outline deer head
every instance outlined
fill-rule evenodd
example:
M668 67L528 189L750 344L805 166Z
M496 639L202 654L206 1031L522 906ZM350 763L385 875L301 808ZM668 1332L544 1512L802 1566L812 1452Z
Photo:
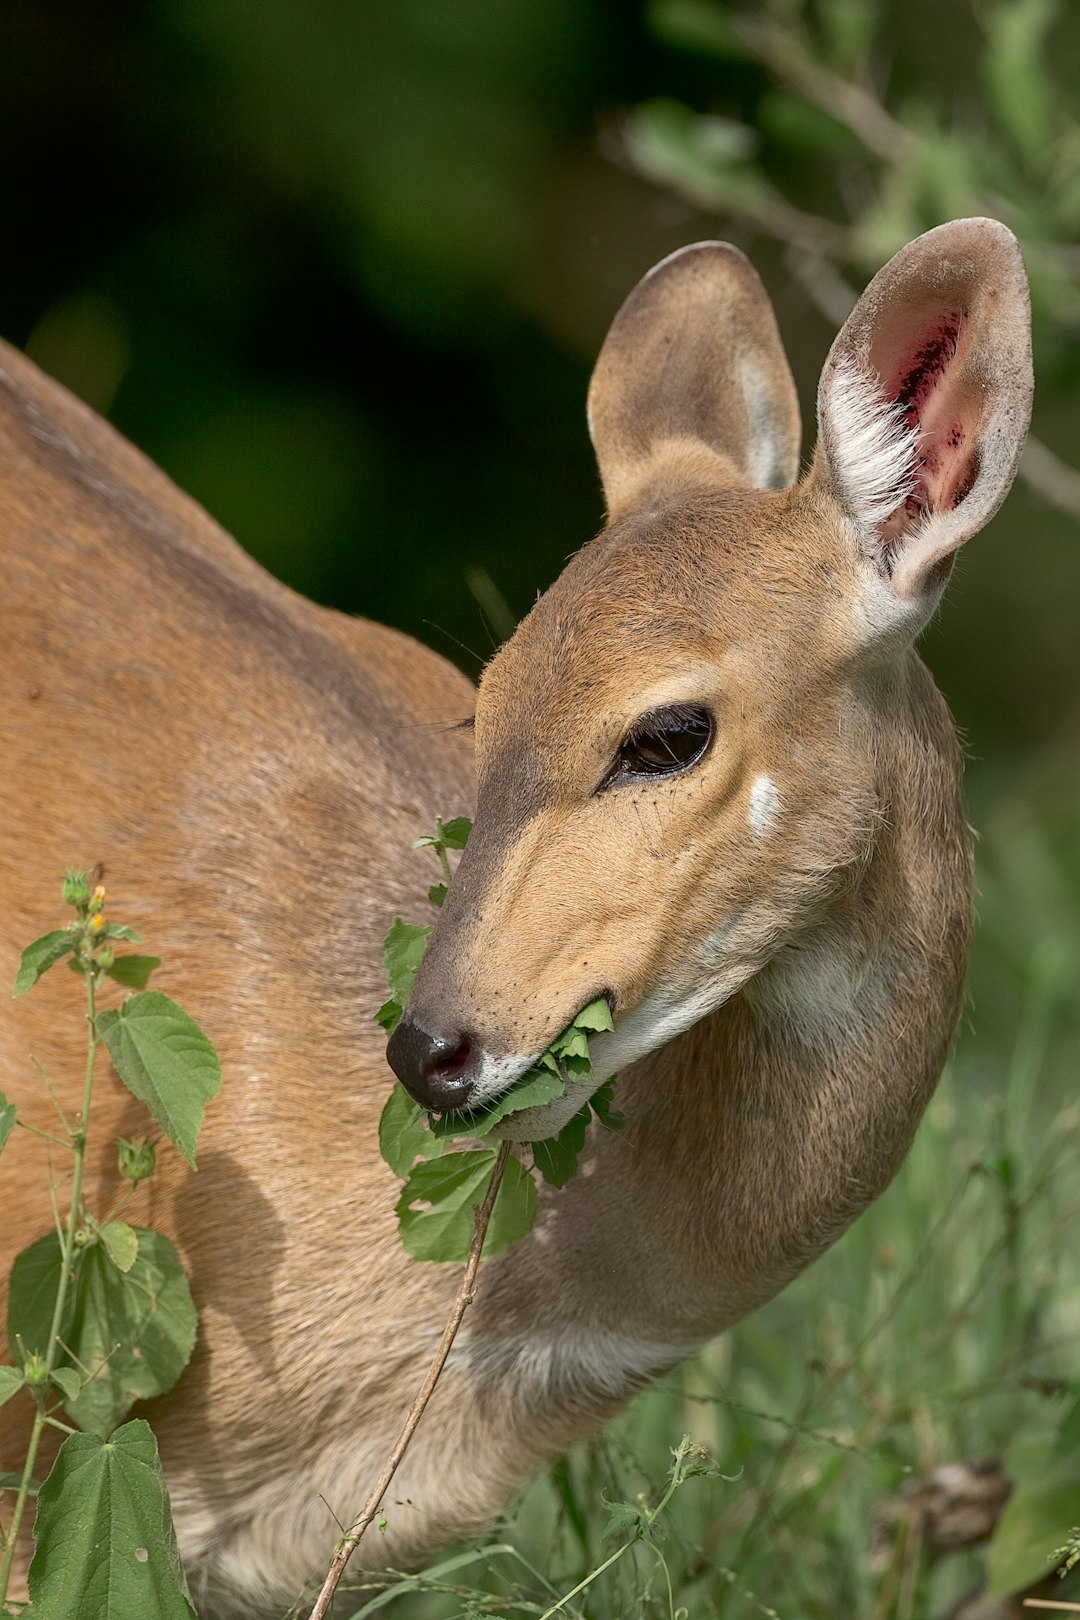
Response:
M475 827L388 1058L414 1097L436 1108L476 1104L502 1093L590 1000L609 997L615 1031L592 1042L597 1081L696 1022L742 989L779 949L819 925L859 884L882 823L878 765L883 727L898 724L911 644L936 608L958 548L990 519L1011 485L1030 412L1031 378L1027 288L1016 240L1000 223L976 218L936 228L903 249L872 281L831 348L818 389L819 442L809 472L797 483L799 435L796 394L765 291L741 252L719 243L696 244L665 259L632 291L607 336L589 390L589 420L609 512L605 530L577 554L483 672L474 712L478 795ZM512 1121L516 1138L550 1134L582 1103L580 1093Z

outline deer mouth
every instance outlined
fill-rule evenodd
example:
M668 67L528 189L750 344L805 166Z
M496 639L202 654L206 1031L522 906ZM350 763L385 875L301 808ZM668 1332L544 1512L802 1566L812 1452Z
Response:
M579 1025L579 1020L600 1001L608 1004L609 1027L613 1024L616 999L613 991L603 989L588 998L550 1046L524 1060L519 1072L497 1091L466 1106L428 1114L434 1134L442 1136L485 1136L492 1133L514 1139L514 1116L527 1113L529 1117L528 1141L559 1133L570 1116L561 1105L569 1096L576 1112L601 1082L593 1076L588 1055L589 1031ZM537 1128L548 1111L552 1114L549 1130Z

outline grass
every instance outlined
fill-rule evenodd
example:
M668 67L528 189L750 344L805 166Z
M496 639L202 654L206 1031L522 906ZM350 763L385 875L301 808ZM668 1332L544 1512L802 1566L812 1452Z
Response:
M1051 779L1032 789L984 776L975 783L976 820L981 824L979 920L969 1011L951 1064L897 1182L828 1255L776 1300L638 1400L597 1444L582 1448L532 1487L486 1546L455 1553L360 1610L400 1620L447 1620L450 1616L542 1615L628 1538L604 1539L609 1503L658 1502L674 1448L685 1431L708 1449L727 1478L691 1478L677 1489L655 1529L558 1611L588 1620L779 1616L783 1620L939 1620L983 1572L982 1549L930 1561L915 1521L885 1528L883 1507L940 1464L1005 1456L1017 1441L1057 1431L1073 1383L1080 1339L1080 1101L1075 1080L1080 1037L1080 809ZM1063 1539L1047 1526L1047 1557Z

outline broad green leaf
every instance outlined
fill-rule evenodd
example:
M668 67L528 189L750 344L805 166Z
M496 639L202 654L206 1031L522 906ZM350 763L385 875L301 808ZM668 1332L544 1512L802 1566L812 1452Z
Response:
M443 905L448 891L448 887L444 882L430 886L428 890L428 898L431 903L439 907Z
M135 1229L123 1221L110 1221L101 1228L100 1237L112 1262L122 1273L130 1272L138 1253L138 1237Z
M23 1355L35 1353L42 1357L46 1354L60 1276L61 1247L56 1233L52 1232L33 1243L16 1257L10 1273L7 1325L10 1353L17 1363ZM67 1307L59 1329L63 1338L70 1323L72 1307L70 1291Z
M1058 1454L1051 1440L1020 1440L1009 1447L1005 1460L1005 1471L1015 1484L992 1536L987 1557L987 1597L998 1598L1017 1591L1052 1572L1054 1552L1068 1539L1072 1527L1080 1522L1080 1453Z
M79 1374L72 1366L62 1366L54 1369L51 1376L53 1382L63 1393L66 1403L72 1402L77 1398L81 1388L82 1380Z
M107 924L102 931L102 938L118 939L129 943L142 943L142 936L135 930L127 925L117 924Z
M431 1129L437 1137L455 1137L482 1138L488 1134L496 1123L511 1114L530 1107L540 1106L562 1095L566 1089L562 1076L533 1068L489 1107L467 1111L461 1114L448 1114L431 1120Z
M0 1369L0 1407L23 1386L24 1380L21 1368L4 1365Z
M485 1149L451 1154L418 1164L407 1180L397 1207L402 1240L407 1251L417 1260L463 1262L467 1257L475 1229L474 1208L483 1202L497 1156L494 1150ZM512 1157L507 1163L483 1249L484 1257L500 1252L528 1231L535 1216L537 1201L535 1185L522 1164Z
M456 817L440 826L441 841L447 849L465 849L471 830L472 824L469 817Z
M588 1104L577 1112L556 1136L532 1143L533 1162L545 1181L557 1188L564 1186L576 1173L578 1157L584 1145L591 1112Z
M426 1125L423 1111L408 1094L400 1083L394 1084L381 1115L379 1129L379 1143L382 1158L401 1179L407 1178L417 1158L431 1158L444 1152L443 1144Z
M151 955L127 954L116 958L106 972L109 978L126 987L136 990L144 990L151 975L160 965L160 959Z
M0 1090L0 1149L1 1151L15 1124L17 1115L15 1105L9 1102L4 1093Z
M93 1376L65 1406L70 1416L83 1427L106 1433L122 1418L135 1400L162 1394L173 1386L189 1359L195 1341L196 1315L187 1281L174 1246L161 1233L135 1227L138 1253L128 1273L118 1271L101 1243L93 1243L78 1251L61 1335L73 1358ZM52 1233L21 1254L13 1267L7 1327L14 1352L18 1334L26 1351L45 1355L60 1269L60 1242Z
M72 928L48 933L38 939L22 951L13 993L14 998L20 996L30 989L42 975L77 946L77 937Z
M163 992L147 991L129 997L117 1011L106 1011L97 1017L97 1029L108 1050L115 1069L130 1091L147 1105L170 1139L191 1165L195 1167L195 1147L207 1100L216 1095L221 1085L220 1063L212 1043L192 1018Z
M0 1472L0 1491L17 1491L21 1488L22 1478L21 1474L12 1472ZM37 1495L40 1489L40 1483L32 1480L29 1489L29 1494L33 1496ZM21 1613L27 1613L24 1609Z
M396 917L384 940L383 962L387 980L394 1000L403 1008L407 1001L432 928L405 923L400 917Z
M77 1275L75 1309L65 1341L77 1361L94 1375L75 1400L65 1403L69 1415L83 1427L106 1435L125 1415L135 1400L149 1398L172 1389L190 1358L196 1337L197 1316L186 1276L174 1246L163 1234L149 1229L134 1228L139 1252L127 1273L118 1270L100 1243L85 1249Z
M71 1434L61 1447L52 1470L40 1490L35 1525L36 1552L29 1570L30 1597L37 1611L53 1620L184 1620L196 1620L181 1566L154 1435L145 1421L137 1418L121 1427L107 1441L95 1434Z

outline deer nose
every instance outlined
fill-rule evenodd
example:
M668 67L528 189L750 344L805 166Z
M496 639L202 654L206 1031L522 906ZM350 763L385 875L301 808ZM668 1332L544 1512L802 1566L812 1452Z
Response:
M468 1071L475 1068L476 1046L468 1035L460 1032L448 1036L432 1033L413 1019L401 1018L387 1046L387 1059L392 1069L411 1096L425 1108L443 1111L465 1107L474 1089L474 1080Z

